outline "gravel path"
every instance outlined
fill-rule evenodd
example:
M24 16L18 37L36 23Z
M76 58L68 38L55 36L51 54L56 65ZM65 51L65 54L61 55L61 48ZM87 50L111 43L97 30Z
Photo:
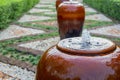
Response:
M20 79L12 77L0 71L0 80L20 80Z
M24 36L29 35L39 34L46 33L44 31L40 30L33 29L29 28L25 28L20 26L14 25L10 25L9 27L2 32L0 34L0 40L8 39L13 38Z
M21 69L20 67L14 66L0 62L0 71L4 72L4 73L9 75L13 77L14 77L14 78L14 80L16 80L20 79L21 80L34 80L35 76L35 73L32 72L25 69ZM12 79L10 78L9 80L13 80L13 78ZM15 79L15 78L19 78L17 79Z
M120 38L120 24L116 24L116 25L104 27L91 30L90 29L91 34L98 35L102 35L112 37Z
M23 18L22 16L18 22L27 22L40 20L46 20L51 19L51 17L43 16L38 16L28 15L24 15Z
M51 47L52 46L56 44L58 44L56 43L60 40L59 37L54 37L56 38L51 38L41 41L37 41L24 44L22 44L18 45L18 46L30 49L39 50L44 51Z
M52 10L47 9L49 10L45 9L38 9L34 8L30 10L29 13L36 13L47 12L48 13L52 11Z
M112 20L102 14L93 14L95 15L90 15L85 17L86 20L90 20L103 21L107 21L111 22Z
M53 5L48 5L42 4L38 4L34 7L42 8L43 7L53 7Z
M98 12L96 10L85 5L85 12Z

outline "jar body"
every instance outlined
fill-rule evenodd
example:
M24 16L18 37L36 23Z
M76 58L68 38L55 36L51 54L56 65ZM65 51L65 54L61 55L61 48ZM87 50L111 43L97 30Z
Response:
M85 11L83 6L78 3L63 3L58 7L57 14L57 18L59 29L60 39L63 39L73 37L77 37L81 35L84 22L85 16Z
M102 56L79 56L67 54L58 50L56 47L56 46L53 47L49 49L49 50L45 52L40 61L37 68L36 80L119 80L120 78L120 52L115 52Z

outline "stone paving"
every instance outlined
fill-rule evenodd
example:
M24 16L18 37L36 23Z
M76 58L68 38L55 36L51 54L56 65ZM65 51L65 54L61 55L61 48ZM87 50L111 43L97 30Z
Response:
M44 1L42 0L38 3L41 4L55 4L55 0L48 1Z
M52 46L58 43L59 39L60 41L59 37L54 37L56 38L50 38L45 40L32 42L24 44L17 45L20 47L22 47L30 49L39 50L44 52L46 50Z
M90 30L90 33L96 35L102 35L112 37L120 38L120 24L115 24L117 25L110 26L99 28L92 30Z
M95 15L90 15L85 17L86 20L90 20L103 21L111 21L109 22L113 21L102 14L93 14Z
M51 12L51 10L47 9L49 10L45 9L47 10L43 9L38 9L34 8L30 10L29 13L34 13L47 12Z
M23 69L19 67L15 66L14 66L0 62L0 78L1 78L5 77L3 78L9 78L4 80L33 80L35 79L35 73L32 72L27 70L28 69ZM5 79L1 79L3 80ZM3 74L3 72L4 72L4 73ZM11 79L11 78L12 78L13 79Z
M42 23L38 22L32 22L33 26L35 24L40 24L49 26L49 25L53 26L58 27L57 24L58 26L57 21L52 21L50 22L40 22Z
M53 5L49 5L41 4L37 4L39 5L34 6L39 8L44 7L53 7Z
M22 16L18 22L27 22L40 20L45 20L52 19L50 17L42 16L38 16L28 15L24 15L23 18Z
M85 5L85 12L98 12L96 10Z
M56 0L42 0L39 2L44 3L55 4Z
M10 25L9 27L2 32L0 34L0 40L3 40L13 38L17 38L23 36L30 35L41 34L46 32L42 30L38 30L30 28L26 28L16 25Z
M44 14L49 14L56 15L58 13L54 12L44 12Z
M16 78L15 78L8 75L0 71L0 80L21 80Z

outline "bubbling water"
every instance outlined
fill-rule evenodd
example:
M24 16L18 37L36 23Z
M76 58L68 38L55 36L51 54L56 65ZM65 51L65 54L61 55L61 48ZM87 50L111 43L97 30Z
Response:
M81 46L80 47L84 49L85 47L85 49L89 49L95 46L97 47L98 46L103 46L104 45L103 42L99 41L99 42L96 40L94 40L87 29L84 29L82 33L81 41L78 43L81 43Z
M89 48L91 44L90 40L91 42L91 36L89 32L88 32L86 28L85 30L83 30L82 34L82 38L81 43L83 44L81 44L83 48Z
M113 44L114 43L109 40L102 38L96 37L92 37L89 32L85 29L84 31L83 29L82 36L80 37L76 37L64 39L59 42L58 45L60 47L68 49L81 50L102 50L108 48L113 45Z

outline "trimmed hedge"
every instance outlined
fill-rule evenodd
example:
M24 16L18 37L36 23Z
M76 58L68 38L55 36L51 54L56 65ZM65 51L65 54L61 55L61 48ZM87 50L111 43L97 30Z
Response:
M10 22L13 22L11 21L15 20L20 17L23 13L28 11L30 9L36 4L40 1L38 0L0 0L0 30L6 28Z
M120 21L120 0L83 0L84 2L92 7L97 9L98 11L102 12L108 16L112 18Z

